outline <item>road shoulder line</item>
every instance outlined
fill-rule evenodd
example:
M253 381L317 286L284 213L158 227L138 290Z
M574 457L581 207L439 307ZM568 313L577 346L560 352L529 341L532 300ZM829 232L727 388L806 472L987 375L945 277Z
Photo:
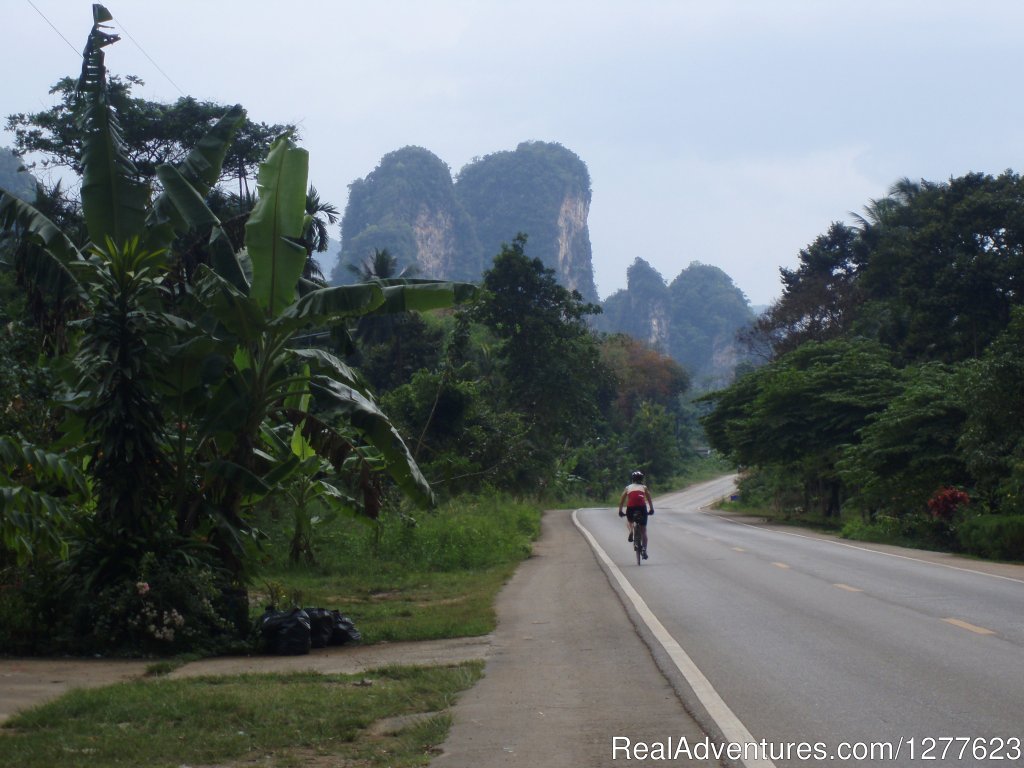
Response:
M755 738L732 711L686 652L667 630L622 572L592 535L579 520L578 510L574 510L572 516L573 522L586 539L601 562L652 634L684 678L721 733L727 743L748 744L757 742ZM751 759L742 763L750 768L774 768L774 763L767 759Z

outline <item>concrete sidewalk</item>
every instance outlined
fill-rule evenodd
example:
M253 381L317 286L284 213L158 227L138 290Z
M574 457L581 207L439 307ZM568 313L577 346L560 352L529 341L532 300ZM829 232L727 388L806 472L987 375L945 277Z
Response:
M541 539L535 545L533 558L523 563L497 599L498 624L483 679L461 697L453 711L453 728L431 768L477 768L481 766L508 766L592 768L624 764L623 752L613 761L613 738L617 736L650 743L685 738L692 744L704 740L704 733L684 708L635 629L625 609L583 536L575 529L570 511L551 511L544 515ZM715 765L683 761L672 764Z

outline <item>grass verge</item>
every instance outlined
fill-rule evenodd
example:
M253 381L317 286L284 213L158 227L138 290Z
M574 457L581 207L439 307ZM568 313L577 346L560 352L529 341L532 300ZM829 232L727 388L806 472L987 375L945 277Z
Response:
M142 680L103 688L73 691L58 700L13 717L0 730L0 765L28 768L103 768L128 765L154 768L242 764L256 764L284 768L302 765L422 766L428 764L451 724L447 712L460 692L471 686L483 673L480 661L435 667L390 667L358 675L320 675L315 673L213 677L184 680Z
M496 621L493 605L497 593L532 550L532 542L540 534L540 508L508 497L485 496L459 499L432 512L423 513L415 520L394 511L372 524L355 521L327 526L315 536L315 562L291 563L287 557L290 528L285 519L265 523L270 537L262 577L254 583L251 593L254 613L261 612L265 605L336 608L353 620L366 643L476 636L492 632Z

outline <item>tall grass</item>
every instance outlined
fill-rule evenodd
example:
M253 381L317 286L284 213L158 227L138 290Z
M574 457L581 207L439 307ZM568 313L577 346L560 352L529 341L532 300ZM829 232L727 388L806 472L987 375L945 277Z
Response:
M522 559L528 557L540 529L540 506L505 497L480 495L458 499L412 518L406 510L391 509L373 523L352 519L338 521L320 531L315 540L316 564L290 563L287 559L287 525L264 521L270 533L264 570L253 591L255 613L268 603L336 608L353 619L366 642L433 639L486 634L493 630L496 619L493 609L494 597Z

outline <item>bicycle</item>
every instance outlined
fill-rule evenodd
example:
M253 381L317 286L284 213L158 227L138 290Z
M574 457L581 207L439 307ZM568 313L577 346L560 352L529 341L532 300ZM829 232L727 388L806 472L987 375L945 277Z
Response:
M636 557L636 561L638 566L642 564L643 558L643 549L641 527L639 524L634 524L634 537L633 546Z
M646 526L641 524L638 520L634 519L631 514L630 519L633 523L633 547L636 557L637 565L641 565L643 560L647 559L643 543Z

